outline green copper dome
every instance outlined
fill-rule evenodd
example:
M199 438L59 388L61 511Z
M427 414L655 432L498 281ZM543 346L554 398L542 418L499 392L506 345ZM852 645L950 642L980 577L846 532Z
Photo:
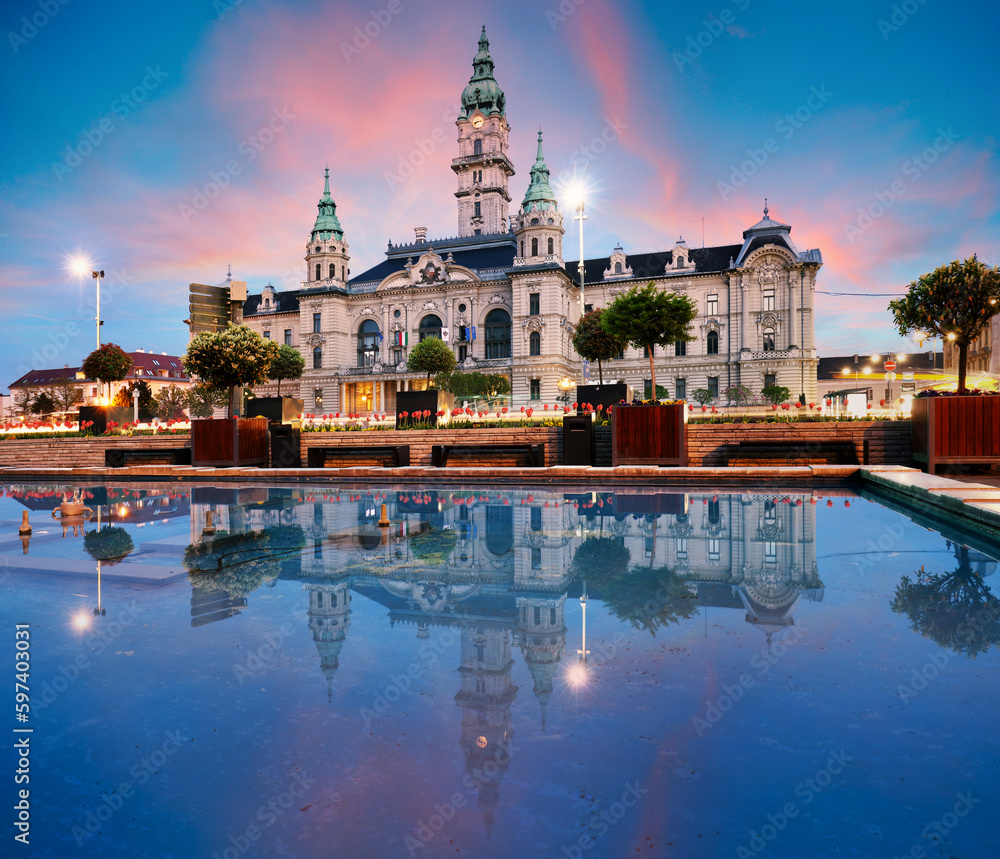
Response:
M459 119L467 118L478 109L487 115L496 114L503 116L505 112L505 96L493 76L494 63L489 53L489 44L484 24L479 41L479 49L473 61L474 72L461 97L462 106L459 115Z
M329 183L329 170L327 167L325 175L325 184L324 193L318 204L318 215L312 231L312 241L320 239L327 240L332 236L338 241L343 239L343 231L340 223L336 215L336 205L331 195Z
M527 213L533 208L537 210L547 210L551 208L557 208L557 201L549 182L550 172L545 162L542 147L542 134L541 129L538 134L538 141L536 161L531 170L530 182L525 196L522 202L522 212Z

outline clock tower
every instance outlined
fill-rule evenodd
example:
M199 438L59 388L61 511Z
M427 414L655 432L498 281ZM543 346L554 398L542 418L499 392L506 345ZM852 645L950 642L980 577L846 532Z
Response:
M479 41L479 49L473 60L473 74L461 97L461 108L457 120L459 153L451 165L458 178L458 237L507 233L509 229L509 207L511 199L508 189L509 178L515 172L507 154L509 129L505 114L505 96L493 76L494 63L489 53L489 44L484 24Z

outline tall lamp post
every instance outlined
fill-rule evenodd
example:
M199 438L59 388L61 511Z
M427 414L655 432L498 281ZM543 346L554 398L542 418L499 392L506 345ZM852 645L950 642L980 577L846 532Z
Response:
M576 208L576 214L573 219L579 221L580 227L579 233L580 237L580 254L579 269L580 291L580 308L581 320L585 314L585 299L584 295L585 277L585 268L583 234L583 223L587 218L584 199L581 193ZM581 368L581 381L585 384L587 380L583 375L583 371Z
M101 345L100 328L102 323L100 316L100 288L101 278L105 276L104 270L96 270L92 269L89 261L81 258L78 258L73 261L73 269L77 275L83 276L89 272L92 278L96 280L96 313L95 317L96 327L96 348L99 349Z

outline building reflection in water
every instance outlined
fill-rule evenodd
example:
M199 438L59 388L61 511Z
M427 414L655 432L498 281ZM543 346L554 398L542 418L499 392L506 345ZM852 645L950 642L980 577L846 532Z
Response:
M417 640L428 639L432 627L460 642L455 702L462 712L461 747L465 757L466 783L475 786L485 825L491 827L514 736L511 708L519 692L511 677L517 649L530 674L540 727L544 730L559 674L576 661L567 658L566 599L610 599L613 590L626 592L645 570L673 577L674 590L660 591L660 600L689 600L683 610L656 604L658 623L629 615L633 609L617 604L617 613L652 631L711 607L739 611L770 640L774 631L793 625L795 608L801 599L822 600L823 588L816 571L815 510L808 496L664 494L654 495L405 491L351 493L323 499L299 490L196 490L191 509L193 547L205 540L198 528L212 509L218 534L254 536L295 525L301 534L301 549L289 552L289 540L278 541L284 551L270 575L302 580L308 599L307 622L317 649L329 701L350 628L352 593L359 593L384 606L391 626L412 626ZM573 561L579 547L596 537L625 560L622 569L586 579ZM378 526L382 503L387 507L389 526ZM248 592L227 596L245 600Z

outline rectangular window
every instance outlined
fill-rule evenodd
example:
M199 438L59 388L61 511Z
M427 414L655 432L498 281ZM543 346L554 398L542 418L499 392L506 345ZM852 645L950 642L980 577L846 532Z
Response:
M532 531L542 531L542 509L539 507L532 507L530 511L530 526Z
M682 400L686 399L687 395L686 390L686 378L675 378L675 394L677 399Z
M773 289L765 289L763 292L763 302L762 309L765 311L775 311L775 297Z
M474 202L474 217L481 217L481 202Z
M686 356L686 341L675 341L675 356Z
M587 314L591 313L593 310L593 305L591 304L585 304L584 307L584 313Z
M643 347L643 357L647 359L650 357L650 352L649 347ZM655 357L655 345L653 348L653 353Z
M709 561L720 561L721 543L721 539L708 539L708 557Z
M401 363L403 359L403 350L399 348L393 350L393 363L397 364Z
M530 387L529 400L541 400L540 387L540 379L530 379Z
M263 334L264 339L269 339L270 341L271 337L270 331L264 331Z
M323 391L320 387L314 390L314 402L316 410L318 411L322 410L323 404Z
M321 333L321 313L313 313L313 325L312 329L313 333Z
M458 344L458 350L457 361L461 363L467 360L468 354L468 347L463 343Z
M718 315L718 294L711 294L707 296L706 314L710 316Z
M675 541L675 551L678 560L686 560L688 555L688 543L686 538L677 538Z
M764 374L764 388L776 385L776 374Z
M719 377L707 377L707 389L714 398L719 397Z
M284 345L292 345L292 329L284 329Z
M768 541L764 543L764 557L765 563L774 564L777 562L777 543Z
M540 314L540 293L531 293L529 296L529 315L535 316Z
M615 359L618 360L623 360L625 356L625 351L623 348L618 354Z
M644 537L644 556L648 558L652 556L653 549L655 544L655 538L651 536L646 536L648 537Z

